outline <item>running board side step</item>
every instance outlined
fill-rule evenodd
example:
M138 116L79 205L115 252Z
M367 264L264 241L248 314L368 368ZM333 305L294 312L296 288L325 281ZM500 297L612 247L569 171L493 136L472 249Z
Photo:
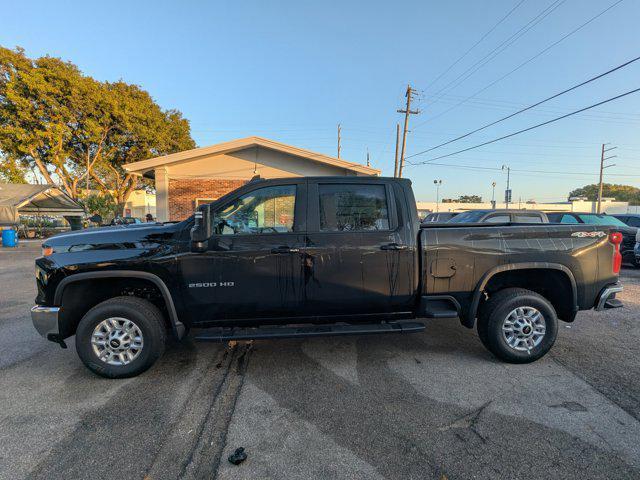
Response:
M363 335L374 334L405 333L417 333L425 330L425 324L418 322L394 322L390 323L344 325L308 325L292 327L286 326L278 326L247 328L236 327L232 328L209 328L206 332L196 336L195 340L201 341L224 342L234 340L301 338L327 336Z

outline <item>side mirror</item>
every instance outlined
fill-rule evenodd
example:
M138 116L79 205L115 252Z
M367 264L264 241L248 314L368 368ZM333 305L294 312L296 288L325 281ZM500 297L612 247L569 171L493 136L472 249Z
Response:
M190 233L191 239L191 250L195 252L203 252L207 250L208 242L209 239L212 235L212 231L210 213L210 204L206 204L199 207L199 208L195 213L195 221Z

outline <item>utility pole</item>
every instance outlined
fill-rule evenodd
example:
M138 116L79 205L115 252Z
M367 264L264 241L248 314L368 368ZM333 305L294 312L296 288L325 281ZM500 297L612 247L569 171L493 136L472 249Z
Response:
M618 147L605 148L607 144L602 144L600 165L599 180L599 187L597 201L597 214L601 213L601 208L603 189L603 173L604 169L611 167L616 165L614 164L604 165L604 162L609 159L617 157L616 155L605 157L605 153L612 150L616 149Z
M398 177L398 165L399 167L398 160L399 160L398 155L400 130L400 126L398 122L396 125L396 137L395 156L394 177Z
M341 125L342 124L338 123L337 128L337 158L340 159L341 151Z
M408 129L409 115L413 114L415 115L420 113L419 110L410 110L411 101L415 93L415 92L410 85L407 85L407 89L405 94L406 98L406 108L403 110L400 109L396 112L405 114L403 135L402 142L400 160L399 171L398 176L402 177L405 156L406 140Z
M367 150L366 163L367 167L370 167L370 156L369 151L367 146Z
M509 204L511 200L510 179L510 167L506 165L502 165L502 170L507 170L507 187L505 191L505 200L506 208L508 211L509 207Z

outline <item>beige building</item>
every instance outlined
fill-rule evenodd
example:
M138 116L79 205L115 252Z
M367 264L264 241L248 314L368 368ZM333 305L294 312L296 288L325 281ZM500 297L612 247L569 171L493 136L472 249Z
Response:
M125 203L123 210L122 215L126 217L135 217L144 219L147 214L151 214L155 219L157 215L156 208L156 195L145 191L146 190L134 190Z
M128 164L123 167L131 173L155 179L156 193L156 216L159 221L182 220L192 214L199 204L212 201L247 182L257 174L262 178L296 177L301 176L342 176L346 175L363 176L380 175L380 170L260 137L248 137L231 141Z

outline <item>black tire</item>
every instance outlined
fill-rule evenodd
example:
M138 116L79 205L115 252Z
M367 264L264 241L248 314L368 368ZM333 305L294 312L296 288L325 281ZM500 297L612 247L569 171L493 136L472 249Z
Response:
M481 341L488 350L501 360L511 363L529 363L537 360L545 355L552 347L557 337L558 323L557 315L553 306L546 298L532 291L520 288L508 288L493 294L481 308L477 323L477 330ZM503 333L503 323L509 314L518 307L532 307L538 310L543 316L546 330L539 344L527 351L517 350L509 345Z
M86 313L79 324L76 333L76 350L83 363L92 371L101 376L109 378L124 378L136 376L151 367L163 354L166 341L166 329L162 313L156 306L146 300L128 296L122 296L107 300L95 306ZM111 365L100 359L94 351L91 341L94 330L102 321L114 317L120 317L131 321L141 330L143 340L142 347L136 357L127 364L123 365Z

